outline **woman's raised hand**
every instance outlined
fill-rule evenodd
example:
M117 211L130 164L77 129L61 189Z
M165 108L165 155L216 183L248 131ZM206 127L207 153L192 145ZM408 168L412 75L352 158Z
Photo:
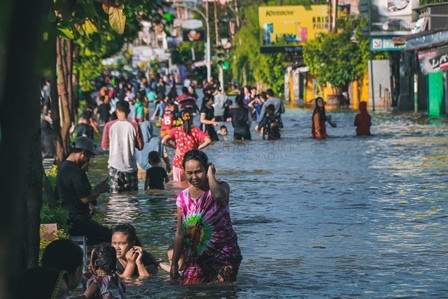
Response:
M209 163L208 166L207 172L207 176L208 178L216 173L216 170L213 163Z
M136 263L136 262L138 255L135 250L134 248L136 247L133 247L129 249L126 254L126 259L128 263Z
M134 250L134 254L136 255L136 263L142 263L143 252L142 247L138 246L134 246L131 250Z

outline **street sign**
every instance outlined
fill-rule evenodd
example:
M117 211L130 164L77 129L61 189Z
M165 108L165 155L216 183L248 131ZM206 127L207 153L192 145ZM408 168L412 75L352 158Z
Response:
M380 37L372 37L370 46L372 51L401 51L405 46L405 44L400 44L394 43L394 39L391 37L382 38Z
M190 29L191 30L197 29L202 27L202 21L195 19L190 19L185 21L181 23L182 28L186 29Z

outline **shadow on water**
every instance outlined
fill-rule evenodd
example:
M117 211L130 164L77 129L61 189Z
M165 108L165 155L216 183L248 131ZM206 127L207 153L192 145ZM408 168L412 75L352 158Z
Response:
M204 149L217 168L217 176L231 184L230 210L233 223L243 255L238 282L226 285L206 284L194 286L180 286L170 280L165 272L154 278L129 283L127 295L132 298L303 298L317 297L354 298L410 297L422 298L447 296L448 259L447 211L448 191L448 126L445 118L431 119L412 114L377 113L372 115L372 137L354 138L353 112L329 111L338 128L327 128L330 138L326 140L311 139L311 112L299 109L288 109L283 118L285 126L281 141L267 142L253 132L253 141L236 143L229 141L220 142ZM139 192L101 197L100 208L106 224L112 226L121 222L132 222L136 227L144 247L159 259L166 261L166 251L173 239L176 221L175 199L181 187L169 183L164 191ZM107 156L101 156L94 160L89 174L93 183L107 177ZM230 137L234 133L228 123Z

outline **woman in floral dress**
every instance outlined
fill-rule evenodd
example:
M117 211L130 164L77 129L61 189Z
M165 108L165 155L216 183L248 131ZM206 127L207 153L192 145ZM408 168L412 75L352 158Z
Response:
M182 163L184 155L187 151L194 149L200 149L204 148L210 144L211 140L207 133L202 132L200 129L193 126L192 109L186 109L181 112L181 116L182 126L173 129L163 138L162 143L168 147L175 149L176 152L173 158L173 181L177 182L181 182L185 179L185 175Z

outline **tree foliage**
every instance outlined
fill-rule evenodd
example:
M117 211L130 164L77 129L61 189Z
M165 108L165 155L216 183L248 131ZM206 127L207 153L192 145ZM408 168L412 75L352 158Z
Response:
M260 54L259 30L258 17L258 6L267 6L271 5L275 6L279 5L278 1L257 0L259 1L241 1L243 12L241 18L243 24L234 39L234 48L230 55L231 59L231 66L233 78L243 84L253 84L269 86L278 94L282 94L284 89L284 73L287 65L291 63L286 62L286 54L282 53L270 54ZM322 0L283 0L281 5L300 5L309 6L315 4L324 4L328 1Z
M263 84L269 86L278 94L283 93L284 78L283 74L286 66L285 58L285 54L281 53L275 54L261 54L260 49L258 19L258 6L253 5L245 9L245 24L235 36L234 43L234 49L230 56L232 59L231 66L233 78L244 84Z
M304 62L309 68L310 74L316 77L322 84L329 83L335 87L343 87L348 85L348 83L363 76L367 66L369 51L369 38L362 36L361 28L367 24L367 20L359 16L350 15L346 17L337 20L338 33L322 33L315 39L307 43L304 48Z
M191 48L192 49L194 49L195 55L195 60L200 60L204 59L205 43L203 42L184 42L179 44L178 43L177 47L172 50L172 62L176 64L187 64L193 61L192 52Z

